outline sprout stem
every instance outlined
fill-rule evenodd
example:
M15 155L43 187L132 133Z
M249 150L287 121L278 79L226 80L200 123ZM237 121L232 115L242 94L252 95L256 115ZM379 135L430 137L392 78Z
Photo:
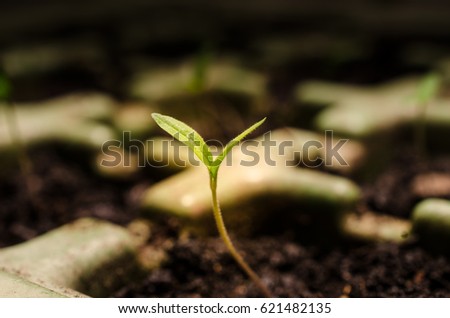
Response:
M224 223L217 195L217 175L210 174L210 186L212 194L212 199L213 211L218 231L229 252L241 268L250 278L261 291L264 296L269 298L273 297L271 293L266 286L259 277L251 268L236 249L229 236L226 228Z
M16 108L14 103L8 100L8 107L6 108L7 122L8 129L13 143L17 145L18 156L20 168L26 179L31 175L32 166L31 161L25 149L21 135L16 112Z

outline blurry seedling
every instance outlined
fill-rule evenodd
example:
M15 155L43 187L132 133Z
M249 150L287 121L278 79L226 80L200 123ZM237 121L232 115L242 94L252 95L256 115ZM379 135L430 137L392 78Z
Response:
M417 151L419 155L426 155L426 123L427 109L431 101L435 98L437 94L441 84L441 80L440 76L436 73L430 73L424 77L420 82L416 93L414 97L414 100L417 105L418 109L415 126L415 143Z
M10 82L4 74L0 72L0 101L5 102L6 106L5 111L6 120L11 140L16 146L18 150L19 154L19 160L22 167L21 168L27 166L22 163L28 163L29 161L24 150L21 137L17 118L14 105L11 100L11 86Z
M34 207L37 207L37 203L34 190L32 176L32 164L22 140L14 103L11 100L11 90L12 90L10 82L4 73L0 72L0 101L5 102L5 111L6 121L10 135L11 141L15 146L17 152L19 168L23 176L26 190L30 200Z
M218 171L221 164L227 155L234 146L238 145L240 141L262 124L265 120L265 118L250 127L229 142L224 148L221 154L214 159L204 139L192 128L180 121L169 116L162 115L157 113L153 113L152 117L159 126L175 138L189 147L206 167L208 169L212 201L213 212L217 227L219 233L229 252L241 268L247 274L266 297L271 297L271 293L256 273L251 268L236 249L229 236L223 220L218 198L217 195L217 187Z
M212 57L213 55L212 50L209 45L205 44L195 58L194 70L193 77L189 89L194 93L199 93L203 91L206 87L207 81L207 72L209 67L211 63Z

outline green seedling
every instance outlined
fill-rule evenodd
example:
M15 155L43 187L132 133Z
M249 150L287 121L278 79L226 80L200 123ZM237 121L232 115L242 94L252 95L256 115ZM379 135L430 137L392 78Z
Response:
M194 65L194 69L193 76L192 80L190 84L190 90L194 93L199 93L203 91L206 87L207 83L207 73L212 61L212 50L209 45L205 44L201 50L195 58Z
M32 168L32 164L22 140L22 136L20 131L14 103L11 100L11 93L12 89L9 79L0 71L0 101L5 102L6 104L5 110L8 128L12 141L16 145L19 167L25 180L27 191L33 205L36 205L36 202L32 184L33 184L31 177Z
M210 151L208 146L199 133L184 123L172 117L163 115L153 112L152 117L159 126L175 138L189 147L197 157L207 167L209 174L210 186L212 197L212 206L217 228L220 235L229 252L242 269L251 279L266 297L272 297L270 292L260 278L251 268L236 249L228 234L223 218L217 194L217 188L218 172L221 164L232 148L240 143L246 136L252 132L264 122L266 118L254 124L229 142L218 156L214 158Z
M6 78L1 72L0 75L0 100L5 101L3 100L8 100L10 95L11 90L11 86L9 82Z
M16 144L19 150L19 160L22 161L23 150L22 139L20 135L19 127L14 105L11 101L11 92L12 90L10 82L7 78L6 75L0 72L0 101L6 103L5 114L7 118L8 129L11 136L12 141Z
M416 120L415 129L415 142L418 154L423 155L426 153L426 129L427 109L429 104L435 97L439 89L441 83L441 79L439 75L435 73L430 73L423 78L420 82L414 99L416 103L418 108L418 112Z

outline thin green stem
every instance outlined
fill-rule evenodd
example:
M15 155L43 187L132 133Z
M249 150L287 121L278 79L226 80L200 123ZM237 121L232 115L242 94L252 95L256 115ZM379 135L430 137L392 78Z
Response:
M265 297L273 297L271 293L266 286L259 277L251 268L236 249L229 236L226 228L224 223L217 195L217 175L210 174L210 186L212 194L212 200L213 210L214 216L219 233L228 250L232 256L241 268L250 278L261 291Z
M7 107L6 106L7 124L8 128L12 141L16 144L18 153L20 169L21 169L26 178L31 174L31 161L28 156L25 150L25 147L22 140L18 122L15 106L13 102L9 101Z

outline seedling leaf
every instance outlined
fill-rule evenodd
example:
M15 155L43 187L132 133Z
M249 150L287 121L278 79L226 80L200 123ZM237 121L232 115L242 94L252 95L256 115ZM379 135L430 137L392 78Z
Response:
M267 118L263 118L263 119L254 124L243 132L231 140L224 148L221 154L213 161L212 165L215 169L219 169L218 168L227 155L231 150L231 149L242 141L246 136L252 132L262 124L266 119Z
M158 125L176 139L183 143L193 150L195 155L209 168L212 162L212 156L209 150L207 145L199 133L197 133L194 129L182 122L172 117L156 113L152 113L152 117Z

